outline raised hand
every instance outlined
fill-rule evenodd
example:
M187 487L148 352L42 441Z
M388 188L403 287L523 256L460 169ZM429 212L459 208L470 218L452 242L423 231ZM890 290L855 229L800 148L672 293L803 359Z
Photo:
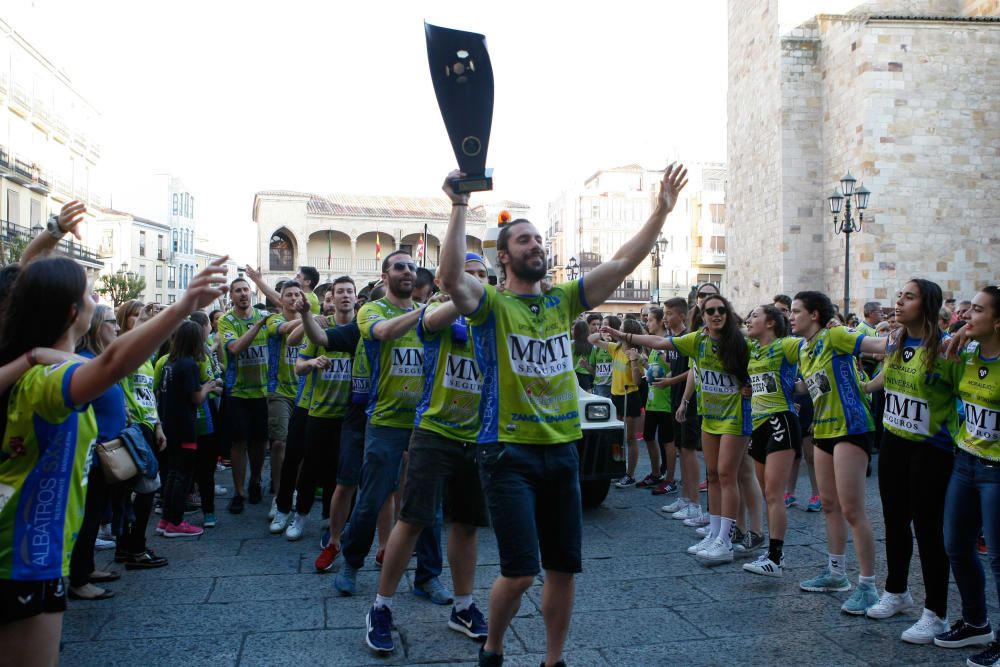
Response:
M224 256L213 261L194 277L185 291L180 302L191 311L200 309L208 305L221 296L226 293L226 279L227 269L224 265L229 256Z
M672 163L665 171L661 184L659 196L660 196L660 201L668 213L673 209L677 201L679 193L686 185L688 181L687 176L687 170L682 164Z
M86 211L86 207L84 203L78 200L73 200L63 205L59 214L57 223L59 230L65 233L72 233L78 240L82 240L79 225L83 220Z
M455 193L451 184L451 179L463 177L465 174L457 169L450 172L446 178L442 186L442 189L454 205L457 204L467 205L469 201L469 194L465 193Z
M602 326L600 330L602 334L610 337L615 340L620 340L625 336L622 332L616 329L606 326Z

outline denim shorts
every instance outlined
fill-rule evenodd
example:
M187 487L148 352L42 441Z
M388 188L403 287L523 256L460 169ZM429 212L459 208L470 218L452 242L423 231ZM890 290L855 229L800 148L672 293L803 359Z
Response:
M497 541L501 563L501 574L506 577L534 576L540 572L539 556L541 552L541 567L547 570L569 573L581 573L582 508L579 481L579 455L576 442L556 445L535 445L504 443L487 443L478 445L479 471Z
M355 486L359 484L364 451L364 425L360 431L352 425L345 421L341 429L340 450L336 481L339 485Z

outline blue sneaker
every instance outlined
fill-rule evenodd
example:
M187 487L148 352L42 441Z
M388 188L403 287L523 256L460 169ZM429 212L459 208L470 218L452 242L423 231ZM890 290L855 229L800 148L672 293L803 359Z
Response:
M452 608L450 619L448 623L449 628L462 633L475 640L482 640L486 639L488 632L487 624L482 614L475 604L471 604L466 610L461 611L457 611L455 607Z
M868 584L859 584L854 592L842 606L841 609L844 613L855 615L864 615L868 609L876 604L879 600L879 596L875 586Z
M376 607L372 605L366 616L366 644L373 650L380 653L388 653L394 651L394 646L391 634L392 622L391 610L387 607Z
M822 504L821 499L817 496L812 496L809 500L806 509L807 512L820 512L822 509Z
M412 590L415 595L422 598L429 599L432 603L440 605L446 605L454 603L452 593L443 586L437 577L435 577L424 583L415 585Z
M823 573L815 577L800 582L800 589L804 591L813 592L843 592L851 589L851 585L846 576L834 576L827 568Z
M340 573L337 574L334 580L334 588L343 596L350 596L354 595L356 588L356 582L357 570L349 565L345 562Z
M320 541L320 549L322 550L326 549L330 542L330 532L328 527L323 530Z

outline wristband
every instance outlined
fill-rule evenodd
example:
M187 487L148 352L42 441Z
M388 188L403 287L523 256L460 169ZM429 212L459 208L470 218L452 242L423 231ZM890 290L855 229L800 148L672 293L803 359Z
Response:
M452 208L461 206L468 207L468 203L466 203L452 202Z

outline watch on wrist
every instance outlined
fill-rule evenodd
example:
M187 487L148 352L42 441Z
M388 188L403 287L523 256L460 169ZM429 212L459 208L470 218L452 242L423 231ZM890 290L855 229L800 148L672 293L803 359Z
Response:
M58 240L62 238L66 233L59 227L59 217L55 214L51 214L48 219L46 226L46 231L54 238Z

